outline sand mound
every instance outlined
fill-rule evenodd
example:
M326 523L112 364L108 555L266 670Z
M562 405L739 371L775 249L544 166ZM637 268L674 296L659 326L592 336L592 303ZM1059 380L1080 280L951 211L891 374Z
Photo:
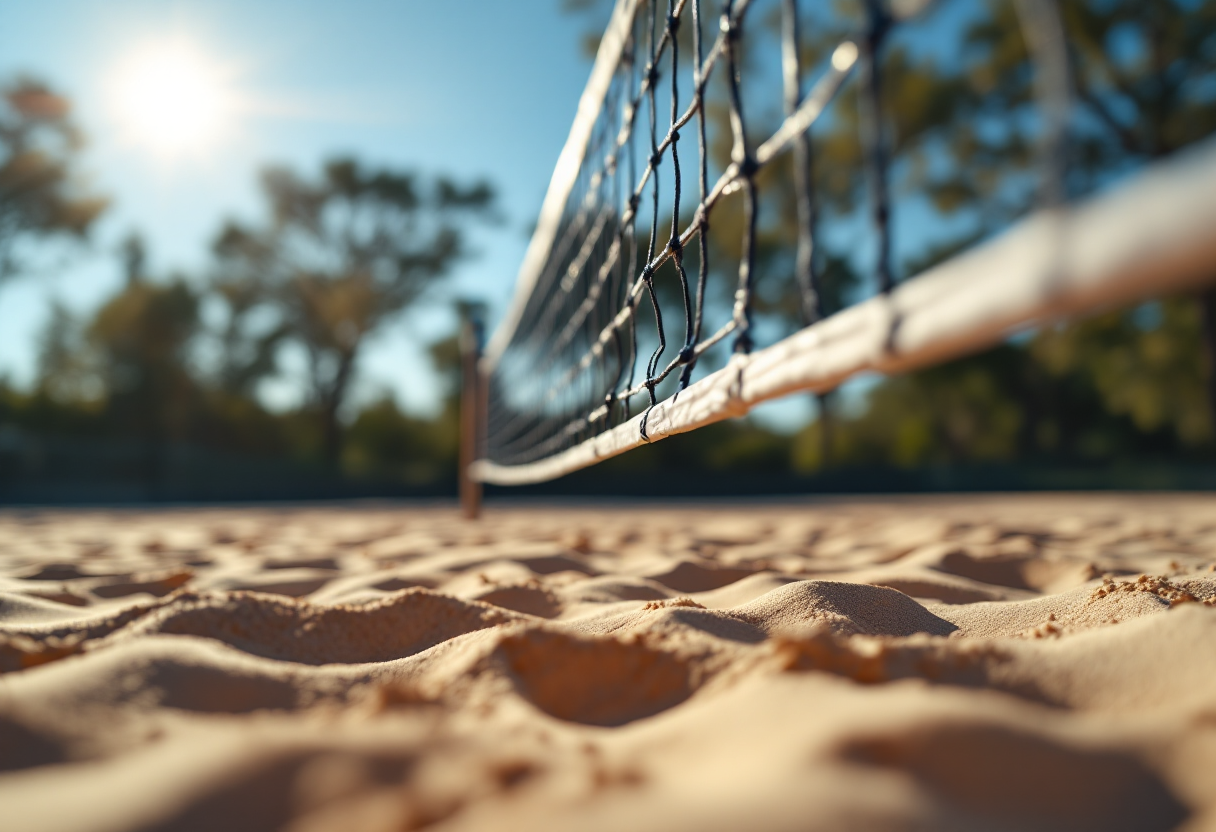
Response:
M424 589L405 589L387 598L358 605L320 606L267 594L242 592L205 594L185 592L111 637L115 641L158 633L195 636L219 640L252 654L269 658L311 664L377 662L409 656L466 633L514 620L519 616L487 604L460 600Z
M755 600L731 610L731 614L770 633L814 623L822 622L838 633L899 636L922 632L945 636L957 628L950 622L938 617L906 595L890 588L822 581L801 581L777 588Z
M1216 503L1207 498L1051 496L630 509L626 524L616 510L513 508L469 525L447 510L372 508L0 513L0 804L6 824L24 830L284 829L299 832L420 829L655 830L1216 830Z

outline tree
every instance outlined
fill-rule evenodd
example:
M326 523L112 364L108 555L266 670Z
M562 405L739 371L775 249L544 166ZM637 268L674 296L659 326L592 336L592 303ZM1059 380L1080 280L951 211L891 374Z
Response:
M86 193L79 184L73 165L82 144L81 134L70 120L70 103L43 83L29 78L20 78L0 87L0 283L27 268L27 244L31 239L54 237L83 238L107 204L105 199Z
M227 299L234 320L247 318L256 306L271 310L276 322L256 336L234 336L233 345L244 338L247 348L245 360L228 364L234 380L248 381L273 367L273 354L280 341L288 339L302 346L308 358L308 380L312 405L320 420L325 461L336 467L342 454L341 412L349 391L366 339L410 306L468 254L465 222L492 217L493 191L484 181L464 187L444 177L426 179L407 172L365 169L352 159L337 159L325 164L319 177L310 180L284 168L267 169L261 181L271 217L260 227L229 223L215 243L220 262L216 284Z
M343 470L354 476L371 477L418 485L449 481L457 465L457 415L453 406L446 402L440 419L421 419L402 412L392 397L387 395L362 410L350 425L343 453Z
M1049 452L1055 458L1110 458L1129 453L1178 453L1216 440L1216 295L1209 290L1196 304L1177 299L1045 329L1023 346L1007 346L957 364L886 381L871 391L867 410L851 428L845 453L908 463L1032 457ZM1035 72L1014 2L989 0L967 30L958 56L947 59L931 54L914 59L897 48L885 55L886 96L883 105L903 190L923 192L941 214L972 218L972 228L955 241L904 265L904 273L915 273L1003 226L1034 205L1043 122L1035 96ZM1074 84L1064 192L1073 197L1098 189L1123 173L1177 151L1216 131L1216 103L1211 82L1216 73L1216 1L1139 3L1128 0L1060 0ZM831 164L848 171L847 148L856 146L853 112L845 107L836 128L820 144ZM1203 395L1203 330L1208 337L1208 395ZM857 191L856 179L841 179L836 199Z
M223 322L215 334L218 348L213 380L217 389L228 396L252 399L259 383L277 372L279 347L291 332L286 316L277 313L276 296L271 279L272 270L271 253L252 232L229 221L211 245L217 265L208 287L211 294L222 302L226 314Z
M195 399L196 385L191 373L193 342L199 330L199 298L182 278L154 282L146 272L144 246L138 237L130 237L123 246L127 285L99 309L85 332L91 347L95 351L113 417L136 435L160 444L183 435Z
M1124 172L1165 157L1216 132L1216 0L1166 0L1146 4L1135 0L1060 0L1073 84L1065 192L1073 197L1100 188ZM1078 368L1092 377L1109 413L1130 414L1144 431L1170 424L1183 446L1216 441L1216 290L1207 290L1186 314L1173 299L1163 305L1167 313L1148 323L1134 310L1042 334L1033 352L1041 360L1050 352L1055 373ZM943 175L924 175L921 180L942 211L976 210L975 206L1005 206L1006 212L985 225L987 231L1027 207L1034 191L1023 186L1036 165L1034 123L1034 71L1013 3L989 1L986 14L973 24L966 37L965 79L939 79L934 96L950 93L955 105L941 109L933 126L958 163ZM1168 419L1147 416L1167 403L1187 409ZM1112 376L1134 379L1136 405L1129 404L1128 384L1113 382ZM1169 372L1162 372L1164 356L1169 356ZM992 130L993 123L1005 123L1004 130ZM1206 403L1202 391L1206 363Z
M81 322L64 303L56 299L51 305L50 315L41 335L39 346L37 390L55 402L80 406L89 403L104 399L104 387L99 377L93 354L85 338Z

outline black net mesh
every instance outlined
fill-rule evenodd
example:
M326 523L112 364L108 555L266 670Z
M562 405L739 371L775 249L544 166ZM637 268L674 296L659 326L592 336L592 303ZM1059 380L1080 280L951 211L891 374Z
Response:
M780 0L761 13L750 0L727 0L708 20L701 0L619 0L617 14L625 19L623 44L560 219L531 290L502 348L490 356L483 458L500 465L522 465L557 454L640 414L639 434L646 440L646 413L659 399L687 387L699 365L752 349L759 172L789 153L786 171L796 196L797 238L793 274L803 325L821 319L819 260L815 255L817 216L809 132L856 68L859 131L874 246L872 285L881 293L891 289L888 168L882 101L881 53L893 29L928 6L928 0L893 7L876 0L863 0L864 24L856 36L837 45L811 79L804 64L797 0ZM1040 87L1050 113L1058 113L1066 63L1056 60L1050 28L1057 19L1053 0L1021 0L1022 13L1048 34L1029 41L1047 80ZM779 73L757 71L752 84L742 56L745 26L771 24L779 14L781 59ZM776 86L784 119L761 140L749 128L749 103L765 99L752 91L758 85ZM715 209L736 199L732 263L712 262ZM733 282L733 301L713 307L721 316L713 321L706 301L713 279ZM729 142L729 160L714 166L712 142ZM1059 155L1060 136L1048 129L1043 153ZM1061 115L1047 125L1063 128Z

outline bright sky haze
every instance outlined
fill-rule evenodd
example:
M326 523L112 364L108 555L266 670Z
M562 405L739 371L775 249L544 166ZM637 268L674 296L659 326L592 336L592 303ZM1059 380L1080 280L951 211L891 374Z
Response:
M221 64L203 53L184 36L148 44L133 51L114 72L107 103L121 122L121 139L167 159L183 160L191 156L201 159L223 145L227 133L241 116L236 107L237 95L233 87L238 79L227 77Z

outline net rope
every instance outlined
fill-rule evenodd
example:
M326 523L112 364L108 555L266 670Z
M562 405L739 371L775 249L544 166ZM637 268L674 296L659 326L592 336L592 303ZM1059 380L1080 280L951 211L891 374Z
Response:
M520 466L546 459L641 415L638 438L649 442L647 418L659 401L658 387L674 375L676 395L688 387L698 363L720 343L735 354L750 354L755 344L753 311L759 201L757 174L783 153L791 152L797 226L794 274L803 325L823 319L821 278L815 251L818 220L810 131L856 68L858 77L860 137L874 246L873 284L880 295L892 291L889 161L882 97L881 55L893 29L928 8L933 0L912 0L890 8L878 0L863 0L864 25L855 37L839 43L806 94L797 0L781 0L781 124L760 143L748 128L741 43L753 0L725 0L712 43L708 41L701 0L619 0L612 20L621 37L605 41L598 61L608 64L608 80L579 158L578 170L560 206L560 214L528 286L483 361L486 402L483 459L497 466ZM1042 143L1044 200L1059 199L1048 192L1061 178L1067 105L1067 65L1054 0L1018 0L1022 23L1040 34L1028 38L1042 107L1047 115ZM742 203L742 228L733 299L727 320L707 331L706 298L711 272L709 237L714 209L735 194ZM718 75L725 89L730 145L729 161L711 185L706 89ZM660 269L668 264L678 285L683 327L679 337L655 281ZM690 127L696 134L696 203L682 227L690 152L681 153ZM691 76L681 84L680 27L691 27ZM685 258L695 239L695 273L691 275Z

